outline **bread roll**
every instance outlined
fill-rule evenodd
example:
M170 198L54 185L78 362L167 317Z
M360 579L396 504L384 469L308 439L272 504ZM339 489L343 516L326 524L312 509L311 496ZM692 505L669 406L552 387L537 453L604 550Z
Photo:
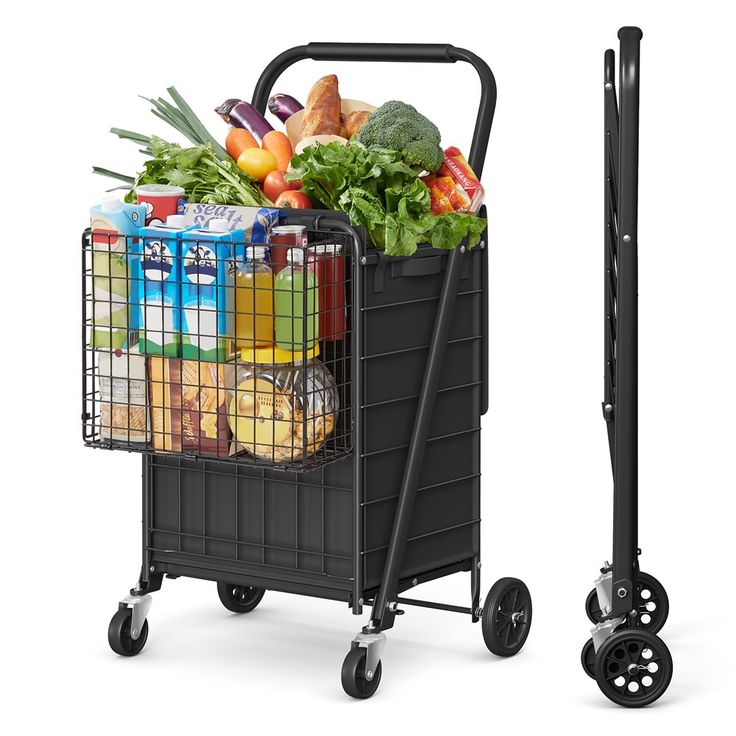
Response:
M340 135L341 129L341 104L338 87L338 79L336 75L328 75L318 80L311 89L308 96L303 119L302 130L302 137L318 135Z
M357 110L342 116L342 121L345 131L345 137L350 138L358 134L361 129L372 112L365 110Z

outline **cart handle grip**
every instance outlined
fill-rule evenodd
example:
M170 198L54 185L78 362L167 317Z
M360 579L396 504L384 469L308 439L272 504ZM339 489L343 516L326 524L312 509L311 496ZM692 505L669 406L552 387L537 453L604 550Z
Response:
M481 84L481 94L468 162L479 178L482 172L497 98L497 90L494 76L489 66L477 55L465 49L448 44L353 43L335 43L315 42L286 50L272 60L262 73L256 85L252 99L253 106L261 112L265 113L267 102L276 81L285 70L298 61L309 59L315 60L388 62L447 63L463 61L472 65L478 74Z
M640 42L644 34L638 27L623 27L617 32L620 40L619 75L619 207L620 238L627 234L635 245L637 241L638 199L639 126L639 86Z

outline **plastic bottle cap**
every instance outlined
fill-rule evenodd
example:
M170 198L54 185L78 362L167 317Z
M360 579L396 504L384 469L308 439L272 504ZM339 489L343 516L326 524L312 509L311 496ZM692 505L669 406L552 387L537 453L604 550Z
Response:
M208 225L208 229L212 231L219 232L228 232L230 229L229 220L222 218L214 218L209 221Z
M185 216L183 215L173 214L175 215L168 215L166 221L166 226L172 228L185 228Z
M304 263L304 250L297 248L289 248L287 258L289 262L300 263Z
M249 260L254 260L258 259L262 260L266 258L266 247L261 245L252 245L246 247L246 258Z
M114 211L118 210L122 208L122 202L118 197L114 196L107 196L102 199L101 203L101 207L102 211Z

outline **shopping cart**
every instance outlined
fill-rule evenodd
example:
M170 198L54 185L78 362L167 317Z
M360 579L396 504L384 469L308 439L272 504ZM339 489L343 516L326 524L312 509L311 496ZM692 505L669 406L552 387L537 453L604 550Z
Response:
M365 247L365 236L336 211L285 211L289 223L306 226L307 250L322 243L341 260L331 271L341 320L340 334L318 342L319 367L305 317L295 328L301 339L289 368L293 403L283 399L283 383L276 390L275 367L245 398L245 414L267 407L266 434L241 440L246 451L232 454L232 443L203 444L198 437L186 437L183 398L187 390L196 416L213 415L208 427L217 428L217 409L203 407L196 380L189 387L181 376L147 357L148 402L153 426L145 442L133 442L106 424L116 408L101 383L116 376L101 373L99 352L88 337L94 326L94 239L87 231L83 241L83 414L84 440L89 446L143 453L143 562L139 580L111 620L108 637L113 651L125 656L137 655L146 644L151 593L160 589L164 578L185 576L215 581L224 607L239 614L254 610L267 589L342 601L358 616L371 605L371 618L353 640L340 674L345 692L356 698L369 698L379 687L386 634L407 605L466 614L472 622L481 621L485 645L501 657L515 655L526 642L532 619L532 602L526 585L515 577L498 579L481 605L480 516L480 421L488 406L488 288L487 233L478 247L447 252L421 246L412 258L393 258ZM311 43L285 51L268 65L256 85L252 104L263 112L275 81L288 66L302 59L326 61L470 63L480 76L481 96L468 163L481 175L496 102L496 85L490 68L474 53L449 45ZM460 606L403 596L420 584L462 571L470 572L470 605ZM241 406L238 380L214 378L209 391L236 392L230 413ZM312 371L327 369L334 386L316 388ZM125 247L129 255L136 253L135 237L127 237ZM309 314L307 289L298 299ZM288 439L274 439L286 422Z
M616 97L614 50L605 51L604 88L605 128L604 343L604 388L603 415L606 422L614 482L613 539L612 564L605 562L586 601L586 613L595 626L581 653L582 667L611 701L629 708L648 705L664 694L672 677L672 660L668 648L656 634L664 625L670 609L665 589L656 578L639 570L638 525L638 325L637 294L639 107L639 66L641 30L634 27L620 28L619 102Z

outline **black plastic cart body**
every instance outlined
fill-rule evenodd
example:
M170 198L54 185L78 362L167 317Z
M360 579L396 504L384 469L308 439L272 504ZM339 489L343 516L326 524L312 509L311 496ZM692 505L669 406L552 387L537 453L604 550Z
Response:
M371 619L353 641L342 670L342 684L349 696L364 698L374 694L382 677L380 661L386 638L403 604L466 613L474 622L482 620L483 637L490 651L502 656L514 655L525 644L533 613L529 592L522 581L504 577L493 586L482 607L480 599L480 423L488 405L488 304L487 234L477 248L439 251L425 245L409 258L387 258L382 252L365 249L364 235L337 212L293 211L288 222L306 226L307 242L298 261L307 262L314 244L328 245L341 264L331 264L341 334L317 342L309 332L308 287L293 297L303 308L299 324L291 326L295 343L289 383L294 395L286 401L284 383L277 384L276 355L269 375L255 379L237 361L220 388L217 368L210 386L213 406L222 404L232 426L241 402L267 405L266 436L262 414L257 430L254 415L247 415L248 439L236 438L222 448L197 438L184 441L189 414L204 415L202 393L166 368L166 356L157 357L157 380L146 363L151 412L157 412L146 443L116 437L104 417L110 417L114 399L104 396L103 375L91 333L96 326L95 239L87 233L83 242L84 442L94 447L119 448L143 452L143 566L137 585L122 602L110 626L109 639L114 651L128 656L142 650L148 631L146 622L152 592L160 588L164 577L187 576L216 581L222 603L231 611L248 612L259 603L266 589L339 600L348 604L354 614L371 605ZM496 85L490 69L476 54L449 45L311 43L280 54L261 75L253 96L253 106L263 112L276 78L296 60L471 63L481 78L481 96L469 161L480 176L496 103ZM471 573L469 606L458 606L406 598L401 594L417 585L460 571ZM239 397L241 370L251 380L272 382ZM316 388L312 370L332 376ZM128 255L136 252L135 238L125 238ZM216 408L208 426L215 431L219 420ZM175 383L180 390L179 405L171 396ZM120 375L130 378L130 357ZM249 450L233 455L233 443ZM274 438L285 426L288 440Z
M639 114L639 79L641 30L632 26L620 29L619 101L615 87L615 51L605 51L604 73L605 142L604 147L605 184L604 189L605 222L604 243L604 399L602 407L607 429L614 483L612 564L605 562L586 601L586 611L593 624L592 637L583 648L581 659L585 671L596 679L603 693L615 703L629 707L640 707L655 701L668 687L672 672L672 659L664 642L656 634L666 622L669 607L665 589L654 577L639 570L638 525L638 321L637 294Z

